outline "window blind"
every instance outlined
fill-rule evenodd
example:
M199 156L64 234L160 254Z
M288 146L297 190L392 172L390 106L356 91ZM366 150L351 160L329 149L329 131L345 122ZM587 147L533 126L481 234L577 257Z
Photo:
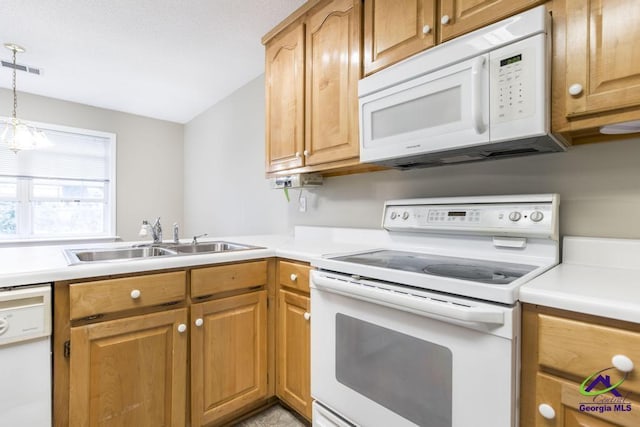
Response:
M14 154L6 145L0 143L0 176L28 177L34 178L76 179L108 182L110 170L110 138L106 137L54 130L40 128L46 135L52 144L51 146L34 150L24 150Z

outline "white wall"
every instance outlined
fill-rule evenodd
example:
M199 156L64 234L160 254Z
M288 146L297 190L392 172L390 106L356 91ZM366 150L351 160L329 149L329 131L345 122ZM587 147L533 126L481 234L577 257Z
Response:
M142 220L162 216L165 238L171 238L171 224L174 222L183 223L183 125L55 99L22 93L18 93L18 117L27 120L115 133L117 137L117 234L125 240L139 240L137 235ZM10 116L13 102L11 90L0 88L0 116Z
M388 199L439 196L557 192L561 195L561 234L571 235L640 238L640 139L572 147L566 153L535 156L408 171L387 171L328 178L322 188L302 193L308 198L309 211L299 214L297 202L298 190L291 190L292 202L288 204L280 191L271 190L264 176L264 98L263 77L259 77L188 124L185 131L185 221L189 233L207 232L218 235L281 232L299 224L365 227L379 227L383 201Z
M273 233L286 232L290 226L287 217L287 205L284 197L280 192L271 190L269 182L265 179L264 142L264 76L260 76L238 90L185 125L184 177L185 229L189 235L205 233L216 236Z

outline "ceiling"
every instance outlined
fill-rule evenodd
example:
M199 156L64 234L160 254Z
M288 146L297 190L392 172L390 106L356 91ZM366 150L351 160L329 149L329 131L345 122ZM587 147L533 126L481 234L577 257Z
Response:
M249 81L264 72L264 48L260 41L262 36L302 4L303 0L0 0L0 60L11 61L12 52L3 47L4 43L15 43L26 48L26 52L17 54L17 63L42 69L39 77L22 71L17 73L17 87L19 91L181 123L187 122ZM11 88L11 68L0 67L0 87Z

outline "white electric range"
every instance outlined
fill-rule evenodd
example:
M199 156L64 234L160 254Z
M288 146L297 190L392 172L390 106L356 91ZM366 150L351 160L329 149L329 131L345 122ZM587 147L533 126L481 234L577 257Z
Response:
M390 245L361 252L326 256L313 262L315 269L311 275L311 330L313 426L374 426L487 427L516 426L517 418L520 324L519 288L525 283L556 265L559 260L558 227L558 194L543 194L395 200L385 203L382 226L388 231Z

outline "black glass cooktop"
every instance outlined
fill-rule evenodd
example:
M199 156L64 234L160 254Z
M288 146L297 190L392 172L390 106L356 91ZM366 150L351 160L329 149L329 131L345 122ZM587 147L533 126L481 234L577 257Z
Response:
M497 285L508 284L537 268L536 266L493 261L487 261L409 252L390 250L379 250L369 252L331 258L334 260L404 271Z

